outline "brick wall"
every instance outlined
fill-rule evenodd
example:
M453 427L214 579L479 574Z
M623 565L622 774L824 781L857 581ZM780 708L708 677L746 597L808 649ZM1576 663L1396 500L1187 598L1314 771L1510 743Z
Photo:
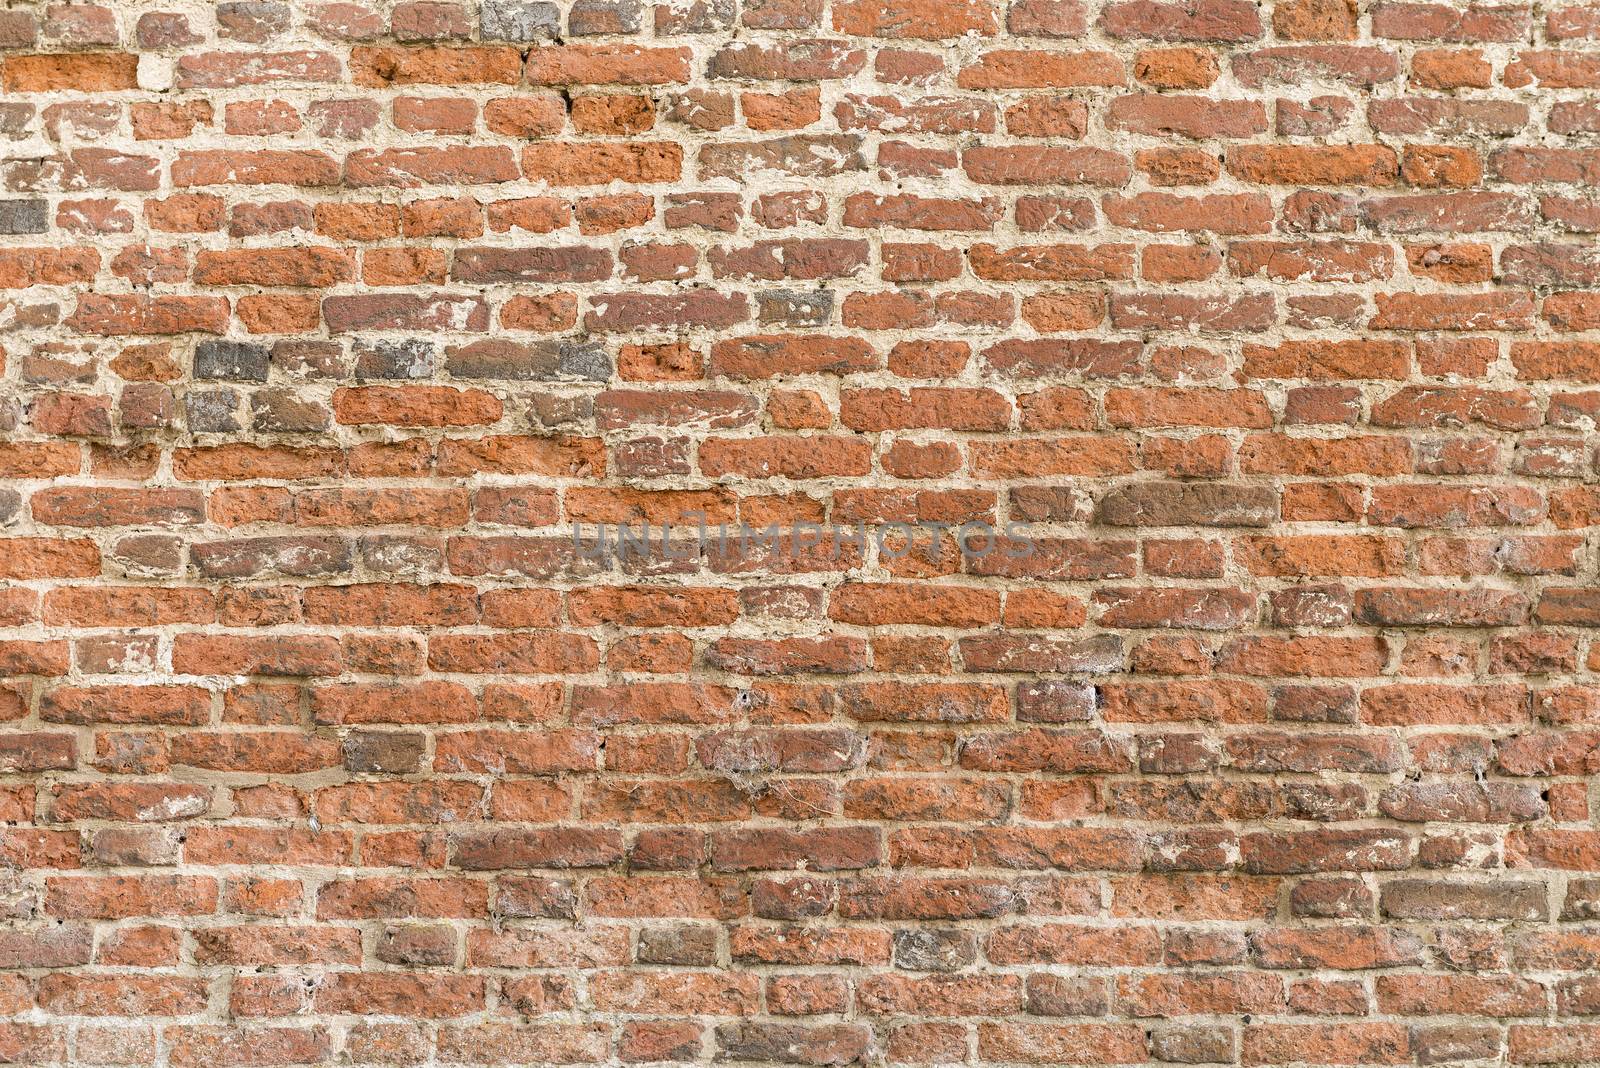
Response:
M1589 777L1600 768L1595 419L1599 413L1600 9L1575 4L1202 0L569 0L129 2L9 4L0 15L0 1062L34 1065L689 1063L1391 1063L1600 1061L1600 844ZM882 541L594 560L572 544L569 524L688 521L868 526ZM884 526L968 521L1014 530L1001 552L961 554L948 532Z

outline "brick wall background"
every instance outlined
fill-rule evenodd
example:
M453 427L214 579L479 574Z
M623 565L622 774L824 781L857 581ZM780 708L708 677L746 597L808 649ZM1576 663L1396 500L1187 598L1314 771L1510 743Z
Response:
M1600 843L1589 776L1600 767L1595 414L1599 411L1600 7L1343 0L840 0L261 2L14 3L0 13L0 814L0 1062L34 1065L544 1064L625 1062L1406 1064L1600 1061ZM946 538L906 556L746 553L603 566L574 553L568 523L683 520L699 511L718 523L1030 522L1036 553L963 558Z

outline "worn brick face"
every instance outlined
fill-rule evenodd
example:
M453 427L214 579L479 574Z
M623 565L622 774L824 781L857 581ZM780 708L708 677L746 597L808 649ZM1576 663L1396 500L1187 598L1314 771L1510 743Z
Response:
M1600 845L1591 779L1600 772L1600 438L1599 8L1458 0L187 0L15 0L0 15L0 1062L32 1066L683 1064L1600 1064ZM571 525L653 525L642 556L601 560ZM866 528L863 539L774 547L738 525ZM717 552L685 542L698 520L736 528ZM989 554L962 553L963 523L990 530Z

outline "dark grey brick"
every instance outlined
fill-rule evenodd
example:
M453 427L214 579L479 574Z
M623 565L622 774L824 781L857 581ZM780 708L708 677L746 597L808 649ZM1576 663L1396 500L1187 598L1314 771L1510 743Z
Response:
M266 381L269 370L269 351L266 346L245 342L222 340L208 340L197 344L194 360L194 377L199 380Z
M48 230L48 202L42 199L30 199L26 200L8 200L0 201L0 234L32 234L43 233Z

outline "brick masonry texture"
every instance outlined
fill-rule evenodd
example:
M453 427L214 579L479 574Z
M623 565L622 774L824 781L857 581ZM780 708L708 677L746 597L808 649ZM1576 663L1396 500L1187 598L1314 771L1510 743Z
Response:
M0 21L0 1058L21 1065L1018 1064L1527 1064L1600 1062L1600 680L1596 427L1600 405L1600 6L1333 0L607 0L127 2L9 4ZM603 565L574 551L569 524L689 520L719 523L1029 523L1035 553L962 557L947 534L831 557L747 549Z

